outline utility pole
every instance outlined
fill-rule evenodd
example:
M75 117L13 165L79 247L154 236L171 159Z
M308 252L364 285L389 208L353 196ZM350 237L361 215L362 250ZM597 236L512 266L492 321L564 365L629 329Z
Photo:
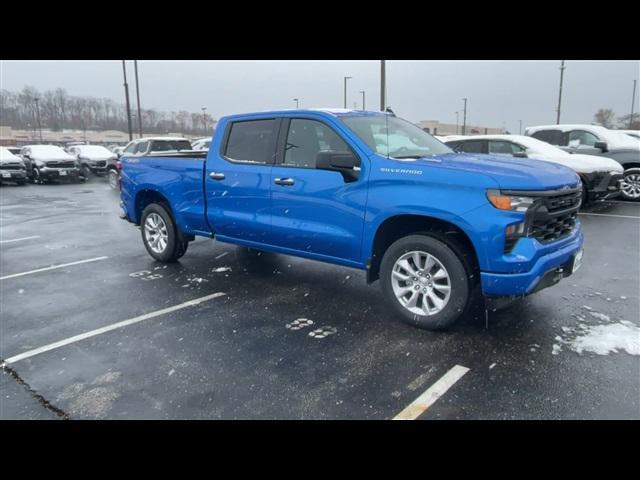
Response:
M463 120L462 131L462 135L465 135L466 133L466 123L467 103L468 98L463 98L464 104Z
M206 116L206 111L207 107L202 107L203 115L204 134L205 136L207 133Z
M563 74L565 67L565 61L563 60L561 61L560 72L560 76L559 95L558 99L557 116L557 124L560 124L561 110L562 89L563 87Z
M140 97L138 77L138 73L137 60L134 60L135 76L136 86L137 104L138 118L139 136L141 139L143 134L142 129L142 119L141 110Z
M40 118L39 107L39 98L35 96L34 100L36 105L37 118L37 122L39 133L40 142L41 144L43 140L42 137L42 131Z
M456 116L456 136L459 132L459 111L457 111L455 112Z
M343 102L345 110L347 107L347 80L352 78L353 77L345 76L344 79L344 102Z
M381 70L380 93L380 111L385 111L386 107L386 69L385 60L381 60Z
M633 80L633 87L632 100L630 117L629 124L629 129L633 129L634 114L634 110L635 96L637 80Z
M297 98L295 98L292 100L296 102L296 109L299 109L299 99Z
M365 91L360 91L360 92L362 95L362 109L363 111L366 110L365 105Z
M122 60L123 73L124 81L124 85L126 101L127 118L128 124L128 132L130 141L133 139L132 130L131 113L129 97L129 93L127 81L126 77L126 73L125 60Z

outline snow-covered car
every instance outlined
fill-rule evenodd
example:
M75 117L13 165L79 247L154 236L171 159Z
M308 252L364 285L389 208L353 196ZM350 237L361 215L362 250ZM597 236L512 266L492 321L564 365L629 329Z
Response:
M21 157L25 164L27 171L27 176L35 183L41 183L52 180L79 181L79 170L76 163L76 158L66 152L60 147L52 145L27 145L21 148Z
M21 158L13 154L10 150L5 147L0 147L0 184L7 182L14 182L20 185L25 185L27 177L25 164Z
M510 156L511 157L525 157L557 163L573 169L581 178L583 185L583 204L602 198L612 198L620 194L620 188L623 176L623 167L617 162L609 158L599 156L579 154L571 154L559 148L532 137L517 135L498 135L483 135L458 137L444 141L455 151L460 152Z
M628 200L640 201L640 140L618 130L611 130L598 125L576 124L560 124L528 127L524 130L526 135L554 145L569 153L594 155L608 157L618 162L624 168L624 177L621 186L621 196Z
M211 140L211 138L206 138L204 139L199 139L192 142L192 149L198 151L208 151L210 146Z
M624 133L634 138L639 139L640 139L640 130L616 130L616 131Z
M140 156L152 153L180 151L192 151L192 144L186 138L176 137L145 137L133 140L127 144L121 156Z
M115 162L118 156L103 146L95 145L76 145L68 148L67 152L76 158L81 174L84 178L89 178L92 173L96 175L102 176L107 173L107 165L110 161Z

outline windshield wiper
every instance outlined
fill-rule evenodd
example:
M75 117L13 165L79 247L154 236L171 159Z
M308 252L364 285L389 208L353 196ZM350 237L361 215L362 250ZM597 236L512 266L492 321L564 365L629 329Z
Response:
M417 159L425 157L427 155L411 155L397 156L389 155L392 157L398 159Z

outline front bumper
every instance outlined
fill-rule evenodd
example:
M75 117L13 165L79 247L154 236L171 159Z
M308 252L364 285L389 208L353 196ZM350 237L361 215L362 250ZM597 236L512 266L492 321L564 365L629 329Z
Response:
M569 241L563 242L562 246L539 257L531 269L525 272L513 273L501 273L481 272L481 286L483 294L488 297L498 297L521 296L527 295L553 285L563 278L573 273L570 267L575 257L582 248L584 239L581 229L577 228Z
M71 179L77 179L79 176L79 170L76 168L57 168L45 167L43 168L39 168L39 172L42 179L47 180L60 179L58 180Z
M594 172L587 174L582 174L581 177L583 185L587 192L587 196L589 200L596 200L604 198L613 198L620 195L620 188L623 178L623 173L605 172Z
M26 179L26 170L0 170L0 180L9 181L20 181Z

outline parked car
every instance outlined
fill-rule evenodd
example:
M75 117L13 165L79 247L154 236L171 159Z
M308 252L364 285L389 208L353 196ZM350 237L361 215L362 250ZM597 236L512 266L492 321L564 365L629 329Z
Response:
M626 134L634 138L639 139L640 139L640 130L616 130L617 132L621 132Z
M207 151L209 148L211 142L211 138L208 138L204 139L199 139L193 142L192 143L192 149L196 151L200 151L203 150Z
M142 156L122 155L121 217L140 226L142 241L148 253L159 262L172 262L180 258L196 235L260 250L266 250L366 270L368 283L380 279L386 300L403 320L423 328L438 329L450 325L463 314L478 289L493 304L503 298L514 299L550 286L576 271L581 264L583 237L577 215L582 187L577 173L561 165L531 159L457 153L416 126L389 113L341 110L291 110L229 116L221 119L208 152L188 152ZM376 133L387 131L384 142Z
M624 177L621 186L621 196L628 200L640 201L640 141L624 133L594 125L553 125L529 127L525 128L525 134L554 145L570 153L604 156L613 159L622 165L624 169Z
M531 137L519 135L479 135L475 136L455 137L449 140L445 139L445 143L457 152L489 154L511 157L526 157L549 161L567 166L577 172L583 182L583 205L601 198L613 198L620 195L620 186L623 176L623 168L619 163L609 158L591 155L570 154L557 147Z
M71 156L60 147L52 145L28 145L21 148L21 156L26 166L28 178L35 183L42 183L53 180L79 181L79 170L77 166L75 157Z
M102 146L96 145L76 145L68 148L68 153L76 157L79 169L82 176L87 180L93 174L100 176L107 175L107 162L117 160L117 155Z
M25 165L22 159L14 154L6 147L0 147L0 184L7 182L13 182L19 185L25 185L27 178Z
M174 137L146 137L133 140L126 145L123 151L122 155L134 155L138 156L145 155L152 153L172 151L192 150L192 145L186 138Z

